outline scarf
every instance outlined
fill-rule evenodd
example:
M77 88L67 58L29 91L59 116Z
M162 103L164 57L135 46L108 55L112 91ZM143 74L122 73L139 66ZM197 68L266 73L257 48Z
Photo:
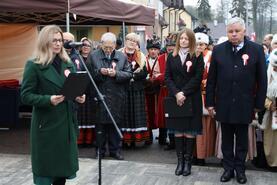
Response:
M141 52L137 50L136 50L132 53L127 52L126 48L123 48L122 52L123 50L123 52L127 57L128 62L131 63L133 61L137 62L136 63L136 65L137 65L142 69L144 67L145 63L146 62L142 60L141 56Z
M178 53L180 57L182 64L183 65L186 59L189 49L190 48L180 48L179 53Z

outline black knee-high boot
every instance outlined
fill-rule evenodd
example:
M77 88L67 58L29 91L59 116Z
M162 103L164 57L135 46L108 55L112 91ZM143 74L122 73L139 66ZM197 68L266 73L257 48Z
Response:
M65 185L66 179L64 178L60 178L56 180L53 182L53 185Z
M183 137L175 137L176 152L178 161L177 162L177 166L175 171L175 175L179 176L180 175L183 173L184 166L184 162L183 159L184 161L183 155L184 157L183 149L184 145L183 144Z
M166 145L167 131L167 129L165 128L159 128L159 132L158 143L161 145Z
M183 176L187 176L191 174L192 159L193 155L194 148L195 144L195 138L186 138L186 145L185 143L186 149L186 153L184 155L184 165Z

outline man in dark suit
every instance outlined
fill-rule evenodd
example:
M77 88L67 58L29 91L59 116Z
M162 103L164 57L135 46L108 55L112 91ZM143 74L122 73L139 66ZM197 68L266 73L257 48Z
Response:
M245 175L245 161L248 149L248 126L252 121L254 111L257 112L263 109L266 95L267 84L266 73L265 59L262 46L250 41L245 38L245 22L240 18L237 17L230 19L227 25L227 31L228 41L225 42L215 47L213 51L207 84L206 105L210 114L212 117L216 110L216 119L221 122L222 136L222 142L223 162L224 172L219 180L222 182L227 182L234 177L234 169L236 172L236 178L238 183L243 184L247 182L247 179ZM235 139L235 153L234 150L234 135Z

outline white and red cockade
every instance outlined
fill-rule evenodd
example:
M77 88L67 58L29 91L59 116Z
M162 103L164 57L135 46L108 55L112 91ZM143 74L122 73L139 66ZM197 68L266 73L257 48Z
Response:
M71 73L69 69L65 69L64 72L65 77L69 77L67 76Z
M112 67L114 71L116 67L116 63L114 62L112 62Z
M247 54L243 54L242 57L243 61L243 65L246 66L248 63L249 55Z
M132 69L135 69L136 61L132 61L131 63L132 67Z
M192 62L191 61L187 61L186 64L187 68L187 72L190 72L190 69L192 65Z

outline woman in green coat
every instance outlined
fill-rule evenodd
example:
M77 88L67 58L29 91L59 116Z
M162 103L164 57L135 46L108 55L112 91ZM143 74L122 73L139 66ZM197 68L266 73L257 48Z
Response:
M58 95L66 78L70 73L75 71L74 67L69 58L63 46L63 40L62 31L58 26L50 25L45 27L40 31L33 59L29 60L26 64L24 72L21 90L21 98L23 103L29 105L33 106L31 126L31 154L32 168L34 180L34 184L41 185L64 185L67 179L75 177L78 170L78 153L76 140L77 130L76 112L74 106L75 102L66 100L63 95ZM85 99L85 95L76 97L75 101L79 103L84 103Z

